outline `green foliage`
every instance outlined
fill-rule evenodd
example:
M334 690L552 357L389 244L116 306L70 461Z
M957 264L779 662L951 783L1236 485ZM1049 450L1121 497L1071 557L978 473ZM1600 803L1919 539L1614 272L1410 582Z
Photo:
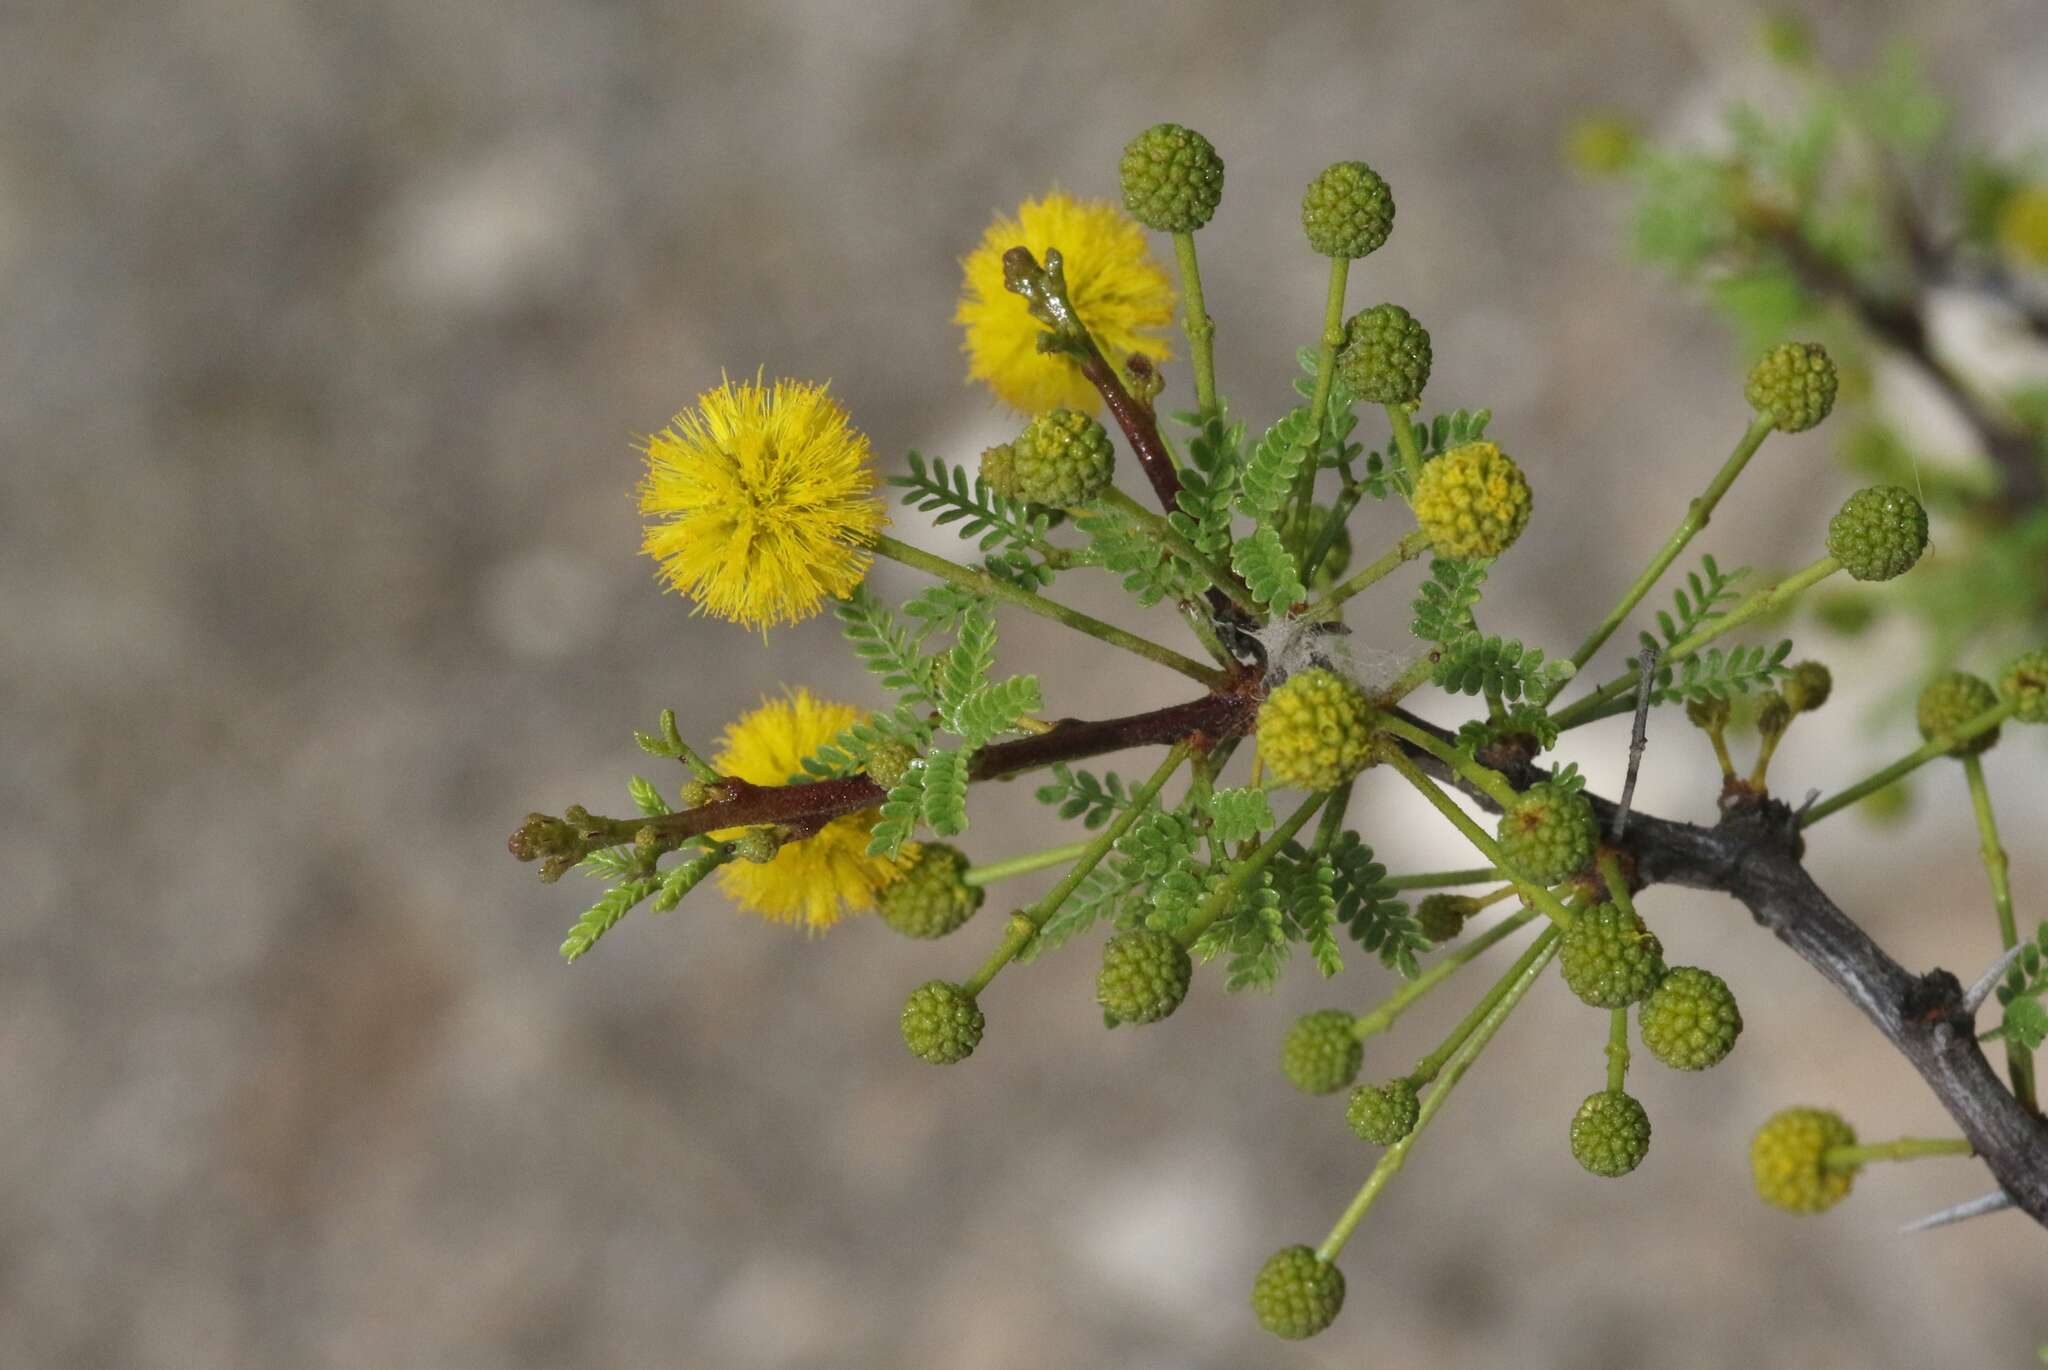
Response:
M899 782L889 789L879 810L880 817L871 832L866 851L868 855L895 856L912 835L924 811L927 762L920 760L909 768Z
M1180 471L1181 488L1176 499L1178 507L1168 515L1169 524L1201 552L1211 556L1227 553L1232 539L1232 519L1244 425L1213 416L1197 423L1197 432L1188 445L1189 462Z
M1535 699L1545 699L1575 673L1570 661L1547 660L1541 648L1526 647L1519 640L1490 636L1469 635L1446 646L1434 668L1432 678L1442 688L1453 693L1476 694L1483 692L1507 701L1519 700L1526 694Z
M1212 821L1211 836L1225 844L1246 842L1274 826L1275 820L1265 790L1247 787L1216 790L1206 796L1202 804Z
M1455 745L1466 755L1475 757L1483 750L1511 737L1533 739L1539 752L1548 750L1556 744L1561 731L1544 706L1536 701L1524 701L1505 708L1499 716L1481 720L1470 720L1460 725Z
M879 599L864 585L836 603L834 612L842 624L842 633L864 666L907 704L930 700L928 664L919 652L918 643Z
M1431 564L1429 577L1420 586L1412 607L1414 616L1410 631L1419 638L1440 644L1453 643L1472 634L1472 609L1479 602L1491 565L1490 561L1435 558Z
M1052 768L1052 779L1038 788L1034 795L1040 803L1057 806L1058 815L1064 819L1080 818L1085 828L1092 830L1102 827L1121 810L1129 807L1131 800L1124 782L1116 772L1105 772L1100 780L1089 771L1059 763Z
M1387 869L1375 860L1372 849L1351 831L1342 832L1332 845L1327 861L1333 872L1332 890L1336 917L1359 947L1378 956L1384 965L1411 980L1418 972L1416 957L1431 947L1393 887L1386 883Z
M644 817L659 817L671 812L670 807L655 785L644 777L633 775L628 782L629 794L635 806Z
M2004 1010L2002 1025L1982 1035L1987 1039L2004 1038L2032 1051L2048 1043L2048 1005L2043 1004L2041 996L2048 995L2048 920L2038 926L2034 939L2022 944L2018 955L1996 990L1996 997Z
M1090 538L1089 557L1105 568L1122 576L1122 586L1141 605L1149 606L1163 599L1190 599L1210 587L1208 576L1163 545L1156 531L1121 510L1103 508L1076 519L1075 527Z
M1114 864L1105 862L1096 866L1065 901L1042 924L1037 934L1017 957L1020 962L1028 963L1045 953L1054 950L1100 921L1123 922L1127 904L1139 890L1142 872L1130 863Z
M1424 464L1448 451L1466 443L1482 439L1492 416L1489 409L1473 411L1459 409L1437 415L1427 423L1413 423L1411 428ZM1403 493L1407 490L1406 475L1395 452L1391 449L1384 458L1378 451L1368 455L1361 486L1376 499L1385 499L1390 492Z
M1240 477L1237 504L1240 511L1263 525L1271 521L1292 494L1297 479L1318 437L1306 405L1293 410L1269 428L1249 456Z
M1252 534L1237 541L1231 548L1231 563L1257 601L1276 614L1307 598L1308 591L1301 581L1295 559L1285 546L1279 532L1270 524L1261 523Z
M919 711L908 705L899 705L894 711L855 722L802 760L800 773L792 781L833 779L856 773L863 769L875 748L886 743L898 743L920 751L929 743L930 730Z
M963 747L935 750L928 755L924 764L920 815L932 831L942 836L952 836L965 831L968 826L966 804L971 750Z
M984 554L1008 547L1023 550L1043 550L1047 545L1046 534L1059 520L1059 514L1009 499L993 491L978 474L970 478L966 468L934 457L928 466L920 452L907 453L908 473L889 477L887 483L903 488L902 503L934 515L934 525L953 526L962 539L975 542Z
M1747 566L1723 573L1712 555L1703 555L1699 569L1687 573L1685 583L1673 591L1674 612L1662 610L1657 611L1657 621L1663 638L1660 649L1674 646L1740 597L1735 587L1750 572Z
M1661 704L1711 698L1726 698L1768 685L1771 681L1789 672L1784 663L1792 651L1791 640L1781 640L1773 647L1755 646L1724 649L1710 647L1675 666L1659 666L1651 696L1653 703ZM1640 669L1640 658L1631 658L1630 666Z

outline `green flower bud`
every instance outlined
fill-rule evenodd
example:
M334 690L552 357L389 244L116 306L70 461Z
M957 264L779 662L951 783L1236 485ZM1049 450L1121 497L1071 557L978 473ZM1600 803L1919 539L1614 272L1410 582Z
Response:
M876 906L882 921L896 932L913 938L928 939L944 936L966 923L983 903L986 891L966 884L963 877L970 863L958 849L943 843L919 843L914 858L898 878L882 888Z
M1784 1108L1767 1120L1753 1137L1750 1154L1753 1181L1759 1197L1772 1206L1797 1214L1816 1214L1831 1208L1849 1195L1854 1180L1855 1167L1831 1168L1824 1165L1825 1154L1832 1148L1856 1145L1855 1131L1835 1112L1806 1107Z
M1768 417L1780 432L1801 432L1816 426L1830 414L1839 388L1836 367L1820 344L1786 342L1769 352L1756 363L1749 376L1745 393L1750 406L1761 416Z
M1209 222L1219 204L1224 182L1224 164L1213 145L1200 133L1176 124L1160 123L1135 136L1125 147L1118 167L1125 207L1140 223L1153 230L1172 233L1197 231Z
M905 1044L913 1054L932 1064L954 1064L969 1057L982 1039L985 1020L974 998L960 985L933 979L911 992L900 1017L900 1029Z
M1516 464L1491 442L1480 441L1464 444L1424 464L1412 505L1419 525L1437 554L1464 560L1497 557L1511 546L1528 524L1533 506L1529 484Z
M1698 1071L1720 1063L1732 1049L1744 1025L1731 991L1720 977L1695 967L1672 967L1640 1008L1640 1028L1644 1045L1658 1060L1677 1070Z
M1192 979L1192 963L1187 951L1170 934L1141 928L1115 936L1106 945L1097 983L1097 999L1107 1017L1119 1023L1145 1024L1169 1017L1183 1001Z
M1831 695L1833 678L1828 668L1818 661L1806 660L1795 664L1791 672L1779 686L1779 690L1794 713L1809 713L1823 706Z
M2041 648L2028 653L2015 660L2000 677L2000 692L2004 699L2015 702L2014 718L2022 722L2033 724L2048 722L2048 648Z
M1251 1304L1261 1327L1282 1339L1299 1340L1315 1335L1330 1326L1342 1308L1345 1292L1343 1275L1333 1264L1320 1260L1309 1246L1299 1245L1278 1250L1266 1261L1255 1279L1251 1293Z
M1066 507L1089 504L1110 485L1115 465L1114 447L1104 427L1093 418L1069 409L1056 409L1034 417L1014 443L984 452L981 465L981 477L1000 495L1036 505Z
M1429 378L1433 359L1430 336L1422 324L1400 306L1385 302L1354 315L1344 326L1344 339L1336 360L1341 376L1358 398L1376 404L1409 404L1420 398Z
M1309 1013L1296 1021L1287 1034L1282 1047L1282 1070L1296 1088L1307 1094L1322 1095L1335 1092L1353 1083L1361 1066L1364 1046L1353 1032L1354 1016L1343 1010L1332 1009Z
M1413 1130L1419 1117L1420 1103L1416 1087L1410 1080L1402 1076L1378 1086L1366 1085L1354 1090L1347 1105L1346 1120L1359 1139L1382 1146L1391 1146L1407 1137Z
M1929 526L1924 508L1911 493L1898 486L1874 486L1854 493L1844 504L1828 525L1827 548L1853 578L1863 581L1889 580L1911 569L1926 547Z
M1611 1010L1639 1004L1653 992L1666 973L1661 944L1640 918L1624 913L1617 904L1609 903L1580 911L1562 937L1558 959L1562 976L1576 996L1591 1007Z
M1968 673L1953 670L1936 678L1920 694L1916 708L1917 722L1923 739L1931 741L1938 735L1952 732L1976 716L1996 706L2000 698L1990 683ZM1947 754L1959 757L1981 754L1999 741L2000 729L1995 727L1950 747Z
M1422 899L1416 909L1415 916L1419 931L1433 943L1442 944L1457 937L1468 919L1480 909L1479 901L1471 897L1447 893L1435 893Z
M1651 1136L1651 1124L1640 1102L1619 1090L1598 1092L1587 1097L1574 1115L1570 1128L1571 1153L1583 1168L1598 1177L1617 1178L1632 1172L1646 1156Z
M1573 876L1592 862L1598 838L1597 820L1584 794L1546 780L1523 790L1516 805L1501 817L1496 834L1509 863L1522 876L1539 884L1552 885Z
M1258 710L1257 731L1259 756L1280 782L1308 790L1328 790L1363 771L1374 759L1373 730L1377 714L1369 698L1355 684L1325 668L1313 668L1293 675L1269 695Z
M1357 259L1369 255L1385 242L1393 226L1396 207L1386 182L1364 162L1350 161L1330 165L1309 183L1302 201L1302 224L1312 249L1323 256Z

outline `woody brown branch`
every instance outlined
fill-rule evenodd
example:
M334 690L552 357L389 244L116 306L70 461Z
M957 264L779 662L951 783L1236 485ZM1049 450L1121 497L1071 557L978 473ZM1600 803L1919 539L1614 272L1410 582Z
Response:
M2048 1121L2022 1107L1978 1047L1973 1019L1956 976L1939 969L1917 976L1904 969L1816 885L1802 863L1802 841L1790 810L1765 796L1752 796L1731 806L1712 828L1636 813L1620 846L1639 884L1670 883L1728 894L1856 1005L1920 1074L1988 1168L2021 1210L2048 1227ZM1261 689L1251 685L1147 712L1103 721L1064 720L1043 734L992 746L979 753L971 775L983 781L1130 748L1193 739L1207 746L1249 731L1255 720ZM730 827L775 824L810 830L839 815L877 806L885 793L864 775L809 783L766 787L728 781L726 798L651 820L600 820L594 847L629 842L645 826L674 841ZM1480 759L1520 790L1546 776L1530 754L1510 747L1483 752ZM1408 749L1419 764L1491 809L1496 803L1425 753ZM1611 800L1588 794L1604 832L1611 829L1615 808ZM1449 742L1452 735L1399 710L1401 717ZM520 846L524 829L510 840L515 855L532 859Z

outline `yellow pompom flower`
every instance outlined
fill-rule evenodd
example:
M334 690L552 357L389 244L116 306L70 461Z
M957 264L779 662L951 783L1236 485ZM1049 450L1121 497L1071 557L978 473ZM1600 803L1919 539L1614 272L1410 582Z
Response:
M1107 202L1080 201L1057 191L1022 204L1014 217L998 216L974 251L963 260L963 291L954 321L962 325L970 379L985 382L1005 404L1028 414L1061 407L1092 414L1099 408L1097 393L1069 358L1039 352L1037 344L1043 326L1029 314L1024 299L1005 289L1002 256L1010 248L1025 246L1042 262L1049 247L1061 252L1070 301L1108 359L1119 366L1128 353L1140 350L1156 361L1169 357L1161 331L1173 322L1174 292L1167 274L1150 253L1143 229L1120 209Z
M861 582L871 558L863 549L887 522L884 504L876 497L869 442L821 385L782 379L766 387L758 377L752 382L725 381L642 444L647 468L638 490L640 512L648 520L641 550L658 561L664 582L716 617L757 627L800 621L817 613L828 597L844 596Z
M737 860L719 868L719 880L726 895L742 908L775 923L799 923L816 933L832 926L845 914L873 910L881 890L899 877L916 851L907 845L898 860L867 856L866 847L878 814L871 809L833 819L812 836L786 844L765 864ZM769 698L729 726L713 764L720 773L763 786L786 784L801 774L801 761L863 716L852 706L821 701L800 687L781 698Z
M1753 1137L1751 1148L1752 1175L1756 1191L1765 1202L1786 1211L1801 1214L1816 1214L1831 1208L1849 1195L1855 1178L1854 1166L1830 1167L1824 1162L1829 1149L1855 1146L1856 1133L1836 1112L1808 1107L1785 1108L1768 1119Z

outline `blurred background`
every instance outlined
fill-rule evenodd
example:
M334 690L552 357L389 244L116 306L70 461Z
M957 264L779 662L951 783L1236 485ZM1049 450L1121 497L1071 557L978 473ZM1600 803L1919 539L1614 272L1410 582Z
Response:
M1168 1028L1102 1034L1081 947L1000 982L972 1065L937 1073L903 1052L894 1019L906 988L976 960L1007 897L952 943L910 944L863 920L814 942L734 913L709 889L661 919L638 912L573 969L554 950L591 887L539 886L502 843L529 809L623 811L637 728L671 705L698 742L785 681L876 704L826 620L759 638L688 614L637 555L632 442L729 370L830 379L889 465L908 447L966 460L1015 424L964 379L951 314L958 262L992 214L1050 186L1108 197L1122 141L1160 118L1206 129L1230 163L1224 210L1201 240L1226 392L1256 425L1287 405L1292 350L1316 331L1325 274L1299 240L1299 187L1330 159L1370 159L1401 204L1392 243L1353 273L1353 305L1397 298L1435 335L1432 405L1483 405L1538 488L1538 522L1496 579L1488 621L1560 649L1618 592L1746 422L1736 350L1703 310L1627 259L1620 202L1563 170L1560 136L1588 108L1622 108L1662 133L1706 128L1759 77L1753 15L1706 3L1040 4L121 0L0 6L0 872L0 1365L30 1367L948 1367L2019 1365L2048 1337L2048 1245L2013 1215L1902 1240L1896 1224L1988 1187L1959 1162L1875 1171L1826 1219L1792 1220L1750 1196L1747 1136L1783 1103L1839 1106L1870 1137L1948 1130L1929 1094L1847 1003L1727 902L1659 890L1647 900L1674 960L1718 968L1740 994L1749 1030L1729 1066L1696 1079L1639 1066L1657 1145L1625 1184L1585 1176L1564 1147L1570 1112L1600 1077L1600 1034L1564 993L1538 994L1471 1077L1345 1255L1350 1306L1321 1340L1287 1348L1256 1330L1244 1293L1271 1248L1319 1238L1371 1164L1332 1102L1295 1095L1276 1069L1284 1027L1305 1009L1375 1003L1392 981L1365 957L1328 985L1301 963L1273 998L1199 990ZM1907 964L1976 972L1996 948L1958 775L1931 771L1905 827L1831 823L1812 853L1821 881ZM1898 37L1916 43L1965 128L2001 146L2048 138L2048 26L2031 0L1810 6L1826 57L1853 66ZM1916 738L1877 708L1914 639L1904 624L1851 646L1803 637L1836 667L1842 700L1791 733L1773 776L1786 791L1840 785ZM1769 445L1703 544L1731 563L1803 563L1847 488L1822 432ZM2048 908L2040 739L2016 735L1991 755L2027 924ZM1083 716L1177 698L1176 679L1060 654L1043 667L1053 711ZM1711 758L1674 716L1655 731L1640 803L1670 815L1711 816ZM1353 817L1394 869L1468 863L1427 817L1368 784ZM1056 839L1022 784L989 794L964 845L984 859ZM1454 992L1370 1047L1368 1077L1404 1071L1461 1008ZM1625 724L1577 733L1569 755L1611 790L1625 746ZM1362 644L1400 645L1405 593L1354 614ZM1032 621L1005 622L1013 669L1056 640ZM1396 535L1390 510L1355 523L1362 549ZM1082 604L1135 622L1106 588Z

